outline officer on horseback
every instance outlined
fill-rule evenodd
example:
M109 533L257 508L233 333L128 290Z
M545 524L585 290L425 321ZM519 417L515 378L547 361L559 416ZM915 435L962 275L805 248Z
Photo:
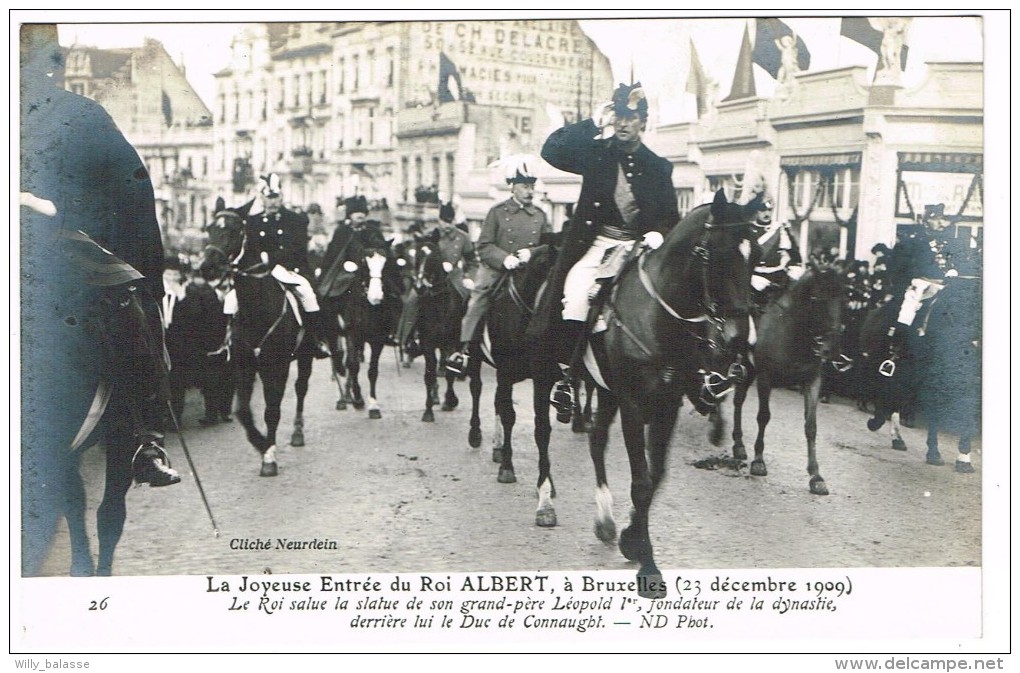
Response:
M478 261L474 246L469 235L454 224L456 212L451 202L440 205L438 226L435 231L437 248L445 265L449 265L449 278L457 292L466 299L474 285L473 277L478 266ZM405 297L398 336L400 343L404 344L410 354L414 354L416 350L414 334L418 318L419 296L413 287Z
M751 282L754 293L755 315L760 316L769 301L781 294L792 280L797 280L804 272L802 260L797 243L788 223L781 223L773 218L774 200L766 195L761 201L753 223L754 233L761 251L759 262L752 274Z
M557 334L558 359L565 377L554 387L551 400L560 422L569 422L581 360L593 316L591 299L598 294L599 268L613 249L639 241L653 250L661 245L665 235L679 220L677 201L671 178L672 164L646 147L640 140L648 119L648 104L641 83L621 85L614 92L612 101L604 106L597 120L587 119L556 130L545 142L541 156L554 167L583 176L581 192L575 213L565 230L564 248L551 275L550 284L536 318L529 327L529 334L536 338L548 333ZM556 322L557 309L561 309L562 319L560 330L548 331ZM604 126L612 129L612 138L601 138Z
M356 234L370 226L368 219L368 201L362 194L343 200L344 220L338 222L333 232L322 261L323 272L318 284L317 293L322 298L334 298L343 295L354 281L356 269L351 269L349 265L345 266L344 262L353 256L347 253L352 246L360 246Z
M479 326L489 307L493 288L504 275L529 261L534 248L538 247L543 233L551 233L551 226L544 211L533 204L536 177L524 157L511 157L505 162L507 183L510 187L512 197L491 207L483 223L477 244L477 250L480 261L474 280L468 307L462 322L460 339L462 343L460 351L451 355L447 362L448 372L463 377L467 371L469 347L479 338Z
M259 191L264 211L247 216L245 223L248 244L251 248L250 252L261 258L270 267L272 276L292 289L302 307L310 335L317 344L316 357L330 357L322 317L316 295L304 274L308 272L308 217L283 207L279 176L273 173L260 178Z

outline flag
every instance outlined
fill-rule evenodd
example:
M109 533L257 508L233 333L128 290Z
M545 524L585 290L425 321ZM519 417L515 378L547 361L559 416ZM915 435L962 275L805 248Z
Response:
M786 36L792 36L796 39L797 61L799 69L803 71L808 69L810 65L810 53L804 41L792 31L786 23L776 18L758 18L756 22L756 35L752 58L753 62L768 72L773 78L777 80L782 61L782 53L776 41Z
M438 99L439 103L453 102L459 100L466 100L469 102L474 102L474 96L469 93L465 96L463 92L461 78L458 70L455 64L448 58L444 52L440 52L440 66L438 90Z
M697 104L697 114L699 118L705 114L707 110L708 80L697 53L693 40L691 38L690 43L690 68L686 88L686 92L695 95Z
M881 59L881 48L883 37L883 32L875 27L868 17L844 17L841 21L840 35L859 43L876 53ZM901 49L900 64L901 70L905 70L909 48L904 44Z
M756 92L752 67L752 49L748 30L746 24L730 94L723 102L757 96Z

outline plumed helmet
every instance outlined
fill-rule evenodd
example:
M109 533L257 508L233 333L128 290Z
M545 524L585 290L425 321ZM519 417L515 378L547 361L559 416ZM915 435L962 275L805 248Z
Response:
M456 214L452 203L443 203L440 207L438 216L441 221L449 223L453 222Z
M533 168L537 163L538 159L532 155L520 154L511 155L499 160L498 163L503 166L506 181L508 185L517 184L536 184L537 178L533 172Z
M273 198L281 195L281 184L279 175L275 173L271 173L260 177L259 186L259 191L263 196Z
M614 114L618 116L638 116L642 119L647 119L648 113L648 102L642 86L640 82L630 85L620 84L614 93L612 101Z

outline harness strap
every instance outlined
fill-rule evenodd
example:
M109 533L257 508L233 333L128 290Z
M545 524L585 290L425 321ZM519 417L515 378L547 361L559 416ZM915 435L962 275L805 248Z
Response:
M259 358L262 347L269 337L276 329L280 324L286 315L289 308L289 300L287 296L287 290L282 284L277 281L284 293L281 312L269 329L259 342L253 349L255 357Z
M646 257L642 256L638 264L639 277L647 293L656 300L663 309L672 317L678 320L686 322L698 323L707 321L710 317L706 314L691 318L687 318L680 315L662 298L656 290L652 280L645 268Z

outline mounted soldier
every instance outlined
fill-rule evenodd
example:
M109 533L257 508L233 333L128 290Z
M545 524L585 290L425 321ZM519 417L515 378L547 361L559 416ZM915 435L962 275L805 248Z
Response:
M448 278L454 288L466 301L469 297L472 289L475 285L473 278L478 267L478 261L474 246L468 234L454 224L456 212L451 202L440 205L438 224L430 239L426 238L417 243L422 246L425 241L431 241L439 251L445 268L449 264ZM405 297L398 336L399 343L405 347L409 353L416 353L414 333L418 318L419 302L418 295L413 286ZM419 258L415 256L416 264Z
M556 168L583 176L581 194L573 217L565 229L564 246L550 277L549 286L528 331L530 337L547 347L558 348L557 359L564 371L564 378L554 387L552 401L561 422L569 422L585 343L593 321L590 298L600 287L597 282L603 261L614 251L638 241L654 250L661 245L665 235L679 220L676 194L671 180L672 164L645 146L640 140L648 119L648 105L641 83L621 85L614 92L612 101L603 106L598 120L586 119L553 131L543 146L542 157ZM612 128L612 136L605 139L603 130Z
M788 223L776 221L773 216L774 202L771 196L763 195L753 223L753 231L761 251L759 261L754 270L751 281L754 292L755 317L760 316L769 302L780 295L792 281L801 277L804 272L801 256L793 233Z
M354 251L349 249L361 246L357 233L368 228L377 227L378 223L367 220L368 206L367 200L362 194L343 200L344 219L337 223L323 257L322 264L322 272L316 290L319 297L329 299L340 297L348 290L355 277L355 270L345 266L344 262L349 259Z
M534 187L537 180L525 157L510 157L504 164L507 170L506 181L511 191L511 197L497 204L490 209L482 226L476 247L480 263L477 268L470 299L461 327L461 350L448 358L447 370L458 376L464 376L467 370L470 344L479 340L479 327L490 305L493 288L503 276L529 261L533 251L540 245L542 233L552 233L551 226L544 211L534 205Z
M306 214L294 212L283 206L279 175L273 173L260 178L259 191L263 207L262 212L250 213L245 220L247 243L251 248L247 252L262 260L271 270L271 275L290 289L298 299L311 337L317 343L316 357L330 357L318 299L306 276L311 273L308 261L309 236L308 231L309 220Z

